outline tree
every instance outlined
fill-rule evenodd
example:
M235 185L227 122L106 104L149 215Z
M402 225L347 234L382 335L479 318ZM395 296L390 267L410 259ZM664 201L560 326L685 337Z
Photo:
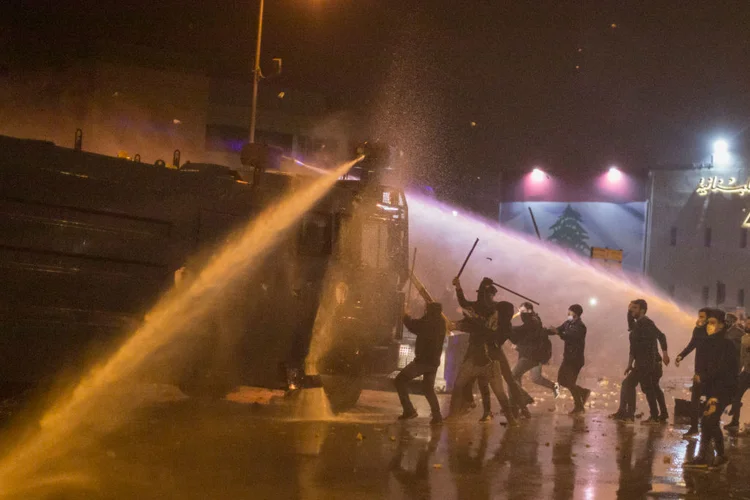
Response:
M563 247L571 249L586 256L590 254L590 248L587 242L588 238L588 234L582 225L582 217L580 213L575 210L568 204L558 219L550 228L551 234L547 239Z

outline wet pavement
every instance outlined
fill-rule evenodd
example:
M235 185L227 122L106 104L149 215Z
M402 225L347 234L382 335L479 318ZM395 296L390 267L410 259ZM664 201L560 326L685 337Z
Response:
M428 409L422 396L412 396L421 417L405 423L393 422L400 410L395 392L365 391L356 409L326 421L307 421L291 419L293 402L277 398L236 395L235 402L200 403L188 400L162 402L142 408L129 423L100 442L90 443L65 466L77 476L24 494L18 498L209 499L404 499L408 498L471 499L750 498L750 435L729 438L727 447L731 462L722 470L709 472L685 472L681 464L696 445L680 439L686 426L619 425L606 418L614 391L614 384L609 392L602 391L584 417L569 417L570 398L553 399L541 392L532 393L541 400L532 410L533 416L516 428L505 427L502 416L483 424L478 422L479 410L458 421L432 427L428 424ZM447 408L448 396L441 396L441 404Z

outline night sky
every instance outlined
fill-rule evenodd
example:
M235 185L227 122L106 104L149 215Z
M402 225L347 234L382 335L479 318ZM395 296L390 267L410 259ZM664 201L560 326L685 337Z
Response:
M750 118L750 1L611 1L481 1L267 0L263 44L263 65L269 69L271 57L283 57L285 83L324 92L334 108L355 109L382 138L401 137L415 150L416 177L441 185L455 185L457 179L494 178L499 171L539 166L563 173L616 164L627 170L662 163L698 162L708 155L715 136L724 135L739 149ZM87 53L94 41L112 44L131 43L194 54L213 75L246 76L252 65L257 4L252 1L217 2L197 1L74 1L9 2L0 40L10 47L12 63L41 64L64 60L61 54Z

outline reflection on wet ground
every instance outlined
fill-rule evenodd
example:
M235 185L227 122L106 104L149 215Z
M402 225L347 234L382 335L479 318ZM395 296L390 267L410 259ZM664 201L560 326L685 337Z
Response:
M153 405L139 412L130 424L110 437L79 452L67 465L71 471L84 472L92 481L59 484L36 492L39 498L238 499L366 499L395 498L485 499L506 498L519 499L698 498L750 498L750 484L744 471L750 470L750 436L729 439L730 464L722 471L683 473L682 462L695 445L681 440L682 426L618 425L606 418L607 410L594 408L580 419L566 415L570 401L548 399L534 408L533 417L517 428L505 428L502 416L486 424L477 423L478 414L433 429L427 423L428 408L420 396L413 397L422 418L404 423L393 423L399 408L395 393L366 391L357 409L329 421L302 421L283 418L291 403L247 404L226 401L206 404L183 400Z

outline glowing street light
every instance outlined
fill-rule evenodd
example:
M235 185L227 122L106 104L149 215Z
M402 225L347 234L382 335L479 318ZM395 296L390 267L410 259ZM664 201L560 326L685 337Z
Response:
M727 166L730 162L731 156L729 150L729 145L727 141L723 139L717 139L713 144L712 163L717 166Z
M538 168L534 168L531 173L531 180L536 183L541 182L546 178L546 174L540 169Z
M617 167L613 166L611 166L608 171L607 174L607 179L611 182L619 182L622 178L623 174L622 173Z
M458 211L454 210L453 209L452 214L455 217L459 216L458 215Z
M596 306L598 304L598 300L596 298L592 297L589 301L590 306Z

